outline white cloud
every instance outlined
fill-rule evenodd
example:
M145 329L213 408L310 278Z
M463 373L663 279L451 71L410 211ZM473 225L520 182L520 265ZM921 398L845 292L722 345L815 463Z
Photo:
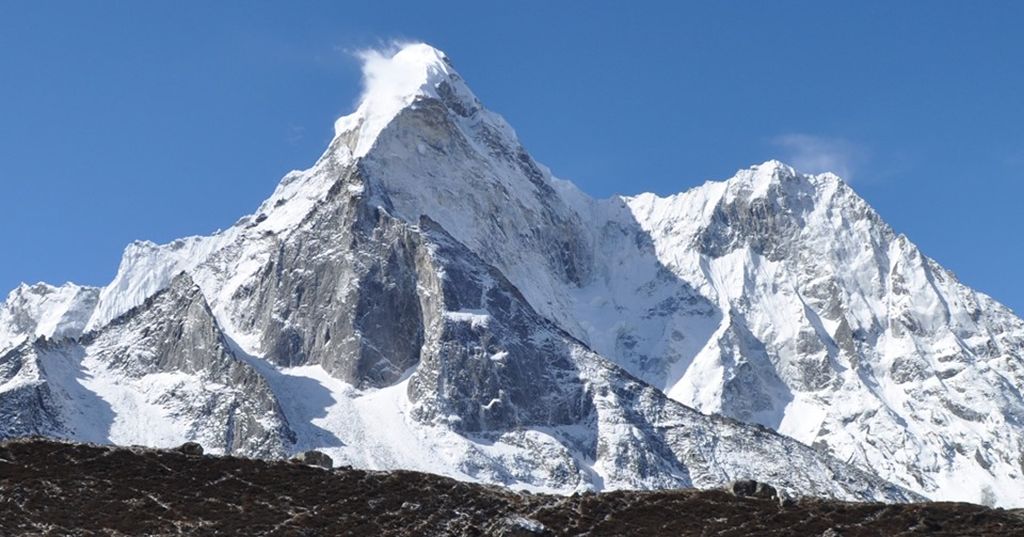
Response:
M867 158L867 152L862 146L841 138L832 138L799 133L780 135L771 140L773 144L783 149L782 160L790 164L800 171L807 173L833 172L848 181L854 178L856 170Z

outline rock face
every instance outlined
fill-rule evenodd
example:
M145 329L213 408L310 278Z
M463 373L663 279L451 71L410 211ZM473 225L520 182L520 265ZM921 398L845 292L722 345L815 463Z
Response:
M264 204L223 232L158 245L141 241L128 246L114 281L102 290L67 291L75 300L21 299L47 294L20 288L0 312L0 395L0 437L41 434L92 441L168 446L197 440L214 452L281 458L315 448L342 464L374 469L413 468L471 480L556 491L627 488L722 487L743 478L769 484L785 494L896 501L928 496L1014 504L1024 502L1023 363L1024 322L989 298L968 289L891 229L838 177L804 175L773 161L667 199L650 195L594 201L532 160L503 119L485 109L440 51L413 44L383 63L400 83L377 88L372 78L358 110L336 122L336 137L312 169L288 174Z
M357 192L367 187L357 167L346 170L302 224L277 246L257 277L235 292L233 298L247 307L239 308L232 321L244 333L258 334L260 354L281 366L319 365L333 376L359 387L384 387L396 383L404 372L418 363L424 336L417 291L418 277L416 266L417 236L409 227L390 218L385 211L367 204Z
M240 535L353 535L538 536L571 535L608 536L634 535L667 536L736 535L792 536L967 535L982 537L1024 533L1024 514L970 504L944 503L905 504L851 503L808 499L782 507L774 500L755 497L737 497L720 490L630 491L562 496L522 493L409 471L377 472L350 469L328 472L302 465L227 457L191 457L176 451L116 448L37 441L0 443L0 533L11 536L48 534L147 535L211 534Z

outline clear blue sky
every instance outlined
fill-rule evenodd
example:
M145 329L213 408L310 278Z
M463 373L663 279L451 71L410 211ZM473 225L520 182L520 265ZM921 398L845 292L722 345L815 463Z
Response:
M657 2L265 2L134 2L116 9L111 2L8 2L0 4L0 282L4 293L22 280L106 284L113 276L123 247L134 238L161 241L215 230L252 211L287 170L309 167L329 140L334 119L350 110L359 92L359 65L348 52L396 39L426 41L446 51L482 100L509 120L536 158L595 196L646 191L673 193L774 157L808 168L838 168L885 219L970 284L1023 312L1021 227L1024 149L1024 2Z

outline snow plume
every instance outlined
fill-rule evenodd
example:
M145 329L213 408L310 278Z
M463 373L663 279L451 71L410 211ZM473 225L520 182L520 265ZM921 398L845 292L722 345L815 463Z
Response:
M865 158L865 152L863 148L845 139L816 136L805 134L796 133L778 136L772 140L773 144L782 148L789 153L784 156L784 160L793 164L795 168L804 173L815 173L833 172L848 181L852 179L856 166Z
M335 124L335 136L350 132L356 128L360 129L359 141L354 152L357 156L365 152L382 129L404 108L410 104L419 96L434 96L436 84L453 72L443 52L423 43L393 43L382 49L370 49L359 51L355 54L362 62L364 88L357 111L353 114L340 118Z

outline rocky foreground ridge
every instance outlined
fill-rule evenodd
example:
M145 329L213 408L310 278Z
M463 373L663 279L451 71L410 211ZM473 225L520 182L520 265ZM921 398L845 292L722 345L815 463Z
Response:
M411 471L376 472L343 467L327 470L313 465L222 456L197 455L175 450L112 447L25 438L0 444L0 534L6 535L463 535L708 535L843 535L1012 535L1024 533L1024 512L960 503L879 504L804 499L782 502L775 498L743 497L722 490L624 491L563 496L523 493Z

